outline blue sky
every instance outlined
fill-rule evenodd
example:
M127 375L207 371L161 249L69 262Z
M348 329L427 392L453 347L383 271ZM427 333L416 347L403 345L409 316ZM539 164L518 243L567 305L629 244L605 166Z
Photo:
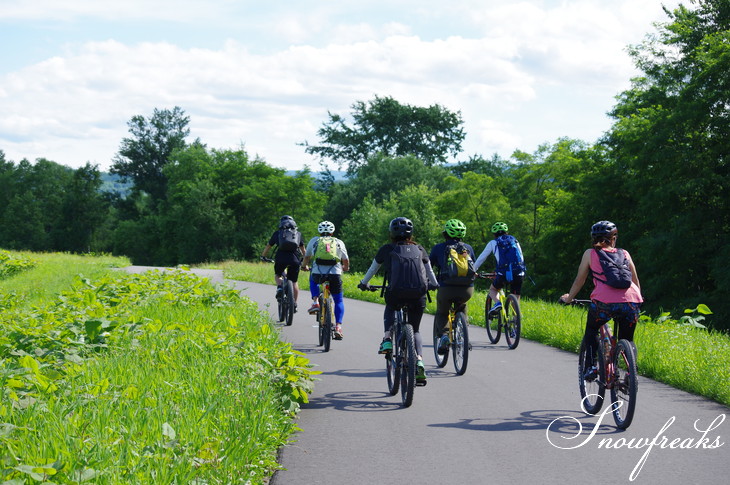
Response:
M625 47L638 43L655 30L652 23L667 21L661 5L674 9L678 1L632 0L497 1L493 0L349 1L126 0L0 0L0 148L9 160L45 158L76 168L90 161L106 171L127 132L127 122L134 115L150 116L154 109L181 107L190 117L191 140L198 137L211 148L243 148L274 166L288 169L319 168L317 160L304 153L301 142L317 143L316 132L330 112L348 115L354 102L371 100L376 96L391 96L403 103L421 106L437 104L462 114L466 134L461 161L475 154L509 156L516 149L531 152L564 136L595 142L612 124L606 113L636 73Z

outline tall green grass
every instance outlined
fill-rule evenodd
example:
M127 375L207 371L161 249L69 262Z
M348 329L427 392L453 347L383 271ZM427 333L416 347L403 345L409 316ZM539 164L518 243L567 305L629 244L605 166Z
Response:
M208 281L182 271L170 273L154 272L138 275L100 270L93 279L59 275L52 285L64 279L69 286L56 294L25 283L46 273L45 262L59 269L91 271L73 257L62 255L37 255L38 263L21 282L18 275L3 282L0 292L13 288L23 304L16 304L8 297L0 321L0 479L9 483L53 482L134 483L263 483L278 466L275 454L296 428L292 420L312 383L313 372L307 359L280 339L268 316L231 288L216 288ZM34 293L31 304L25 294Z
M634 339L638 350L638 369L640 374L689 392L697 394L730 406L730 336L723 333L681 324L678 319L653 319L648 316L643 316L636 330ZM522 297L522 337L572 352L578 352L585 328L586 311L578 307L568 307L554 303ZM227 261L217 266L225 271L226 278L273 284L273 268L271 264L236 262ZM484 309L487 287L478 280L477 291L469 303L469 319L472 324L484 326ZM356 288L363 274L344 274L344 291L346 297L371 301L382 301L377 293L363 292ZM300 288L308 289L308 274L302 273ZM432 302L427 305L427 312L433 313L436 305Z

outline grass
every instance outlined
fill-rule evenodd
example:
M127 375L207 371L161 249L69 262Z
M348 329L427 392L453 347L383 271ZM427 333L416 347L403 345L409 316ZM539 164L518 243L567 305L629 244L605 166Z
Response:
M638 369L640 374L683 390L706 397L730 407L730 336L723 333L681 324L677 319L653 318L643 315L634 336L638 352ZM523 315L522 337L575 353L579 350L585 326L585 310L578 307L567 307L553 303L523 297L520 302ZM216 265L231 279L273 284L273 270L270 264L226 261ZM344 274L343 283L345 297L382 303L379 293L363 292L356 288L363 274ZM469 303L469 317L472 324L484 326L484 308L486 297L486 286L478 280L477 290ZM309 289L308 277L305 273L299 282L302 289ZM435 312L435 302L429 302L427 312ZM378 285L381 280L376 279L370 283Z
M125 260L80 257L58 254L14 254L18 258L31 257L37 264L0 282L0 300L4 308L0 316L0 481L7 483L45 482L64 483L263 483L277 467L277 450L297 428L292 420L311 387L313 373L309 361L281 340L268 316L233 289L214 287L210 282L183 271L129 275L110 268L125 265ZM48 276L48 288L41 283Z

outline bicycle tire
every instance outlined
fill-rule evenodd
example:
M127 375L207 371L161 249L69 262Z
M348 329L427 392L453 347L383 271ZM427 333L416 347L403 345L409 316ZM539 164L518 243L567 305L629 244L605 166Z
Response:
M625 429L629 427L633 419L637 399L638 389L638 378L636 360L636 353L634 343L621 338L617 345L613 360L614 368L618 373L618 377L614 382L610 392L611 398L613 416L617 427L621 429Z
M457 312L454 320L453 339L452 345L453 351L453 362L455 369L457 375L463 375L466 371L468 363L469 351L468 320L466 314L462 312Z
M398 393L400 386L400 358L398 354L397 341L397 336L395 330L395 323L391 329L390 337L394 348L389 353L385 354L386 364L386 372L388 384L388 388L390 395L394 396Z
M282 287L281 293L277 299L278 315L278 322L283 322L285 319L286 312L285 314L286 306L285 295ZM278 293L278 287L277 290Z
M445 354L439 354L438 350L441 337L438 333L436 322L434 320L433 331L433 347L435 359L436 363L439 368L443 368L447 364L449 357L449 351L448 347Z
M332 336L332 312L330 307L330 303L327 299L323 299L323 307L320 307L324 313L323 328L322 330L323 334L323 347L324 352L329 352Z
M501 312L497 312L497 315L490 316L490 310L493 305L491 297L487 296L485 307L485 325L488 337L491 343L494 344L498 343L500 339L502 323L501 318Z
M605 390L605 378L604 363L602 349L602 344L598 343L597 350L593 358L593 362L598 365L598 376L593 380L589 381L585 379L585 375L588 368L588 362L587 347L583 340L580 347L578 369L579 388L581 397L581 403L583 408L586 413L593 415L598 413L603 405Z
M287 326L291 326L293 322L294 306L295 304L293 294L293 286L292 282L287 280L284 290L284 295L286 299L286 304L285 317Z
M513 350L519 345L521 330L521 312L519 302L515 295L509 294L505 301L505 311L506 319L503 325L505 339L508 345L509 349Z
M413 401L415 387L416 373L416 363L417 359L416 355L414 333L413 327L409 324L405 324L400 344L402 353L401 360L402 364L401 377L401 394L402 402L404 407L410 407Z

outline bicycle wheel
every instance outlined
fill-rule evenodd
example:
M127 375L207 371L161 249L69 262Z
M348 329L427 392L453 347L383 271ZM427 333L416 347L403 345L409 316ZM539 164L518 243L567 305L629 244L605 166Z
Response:
M467 367L469 354L469 349L468 322L466 314L462 312L457 312L454 322L454 329L453 333L454 339L452 343L453 353L453 362L457 375L463 375L465 372Z
M591 358L588 354L587 347L583 340L580 347L578 368L579 388L582 400L582 405L585 411L589 414L596 414L602 408L605 390L605 375L602 348L602 344L597 346L597 350ZM591 365L597 365L598 371L597 376L586 379L586 373Z
M315 317L316 315L316 320L318 324L318 345L323 347L324 341L324 325L322 309L323 304L321 296L318 299L319 308L316 312Z
M501 327L502 323L501 318L501 312L498 312L494 315L490 315L489 311L493 305L492 299L488 296L485 305L485 324L488 337L491 343L494 344L498 343L501 333Z
M277 298L278 316L278 321L282 323L285 319L286 313L286 307L285 294L283 290L282 291Z
M293 322L294 307L295 303L293 293L293 285L291 281L287 281L284 290L284 297L286 301L285 317L287 326L291 326Z
M615 378L610 394L612 403L614 420L618 428L623 429L628 428L632 421L634 414L636 404L638 388L638 383L635 348L634 343L624 339L619 340L613 360L613 367Z
M433 333L433 347L435 359L436 363L439 368L443 368L447 364L449 356L449 352L448 347L444 354L439 354L438 350L440 342L441 336L438 331L436 324L434 320Z
M413 327L409 324L405 324L403 333L400 339L401 353L401 394L403 406L408 407L412 404L415 386L416 366L417 357L416 356L414 334Z
M506 341L510 349L515 349L519 343L521 331L521 313L519 303L515 295L509 294L506 299L505 304L505 309L506 320L504 323L504 332Z
M393 344L393 350L386 354L385 353L387 377L389 393L392 395L396 395L399 391L401 370L399 365L400 360L399 351L397 343L397 335L395 331L396 324L395 323L391 329L390 337Z
M331 340L332 336L332 312L330 307L330 303L327 299L323 299L321 309L324 313L322 332L323 334L323 342L324 352L328 352L330 349Z

